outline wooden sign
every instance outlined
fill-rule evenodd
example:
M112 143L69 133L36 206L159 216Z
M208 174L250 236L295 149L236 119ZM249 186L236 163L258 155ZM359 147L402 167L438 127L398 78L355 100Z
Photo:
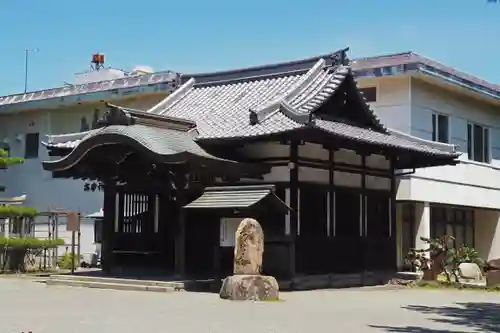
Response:
M80 229L80 218L78 213L76 212L69 212L67 216L67 231L76 232L78 232Z

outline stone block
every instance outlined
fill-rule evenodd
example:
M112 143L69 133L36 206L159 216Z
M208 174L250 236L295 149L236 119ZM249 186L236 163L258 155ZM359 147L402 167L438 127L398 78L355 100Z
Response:
M255 219L245 218L240 224L236 232L235 237L234 262L234 267L233 274L238 275L261 274L262 262L264 247L264 233L259 223Z
M465 285L482 286L486 286L486 280L483 275L481 270L477 264L473 263L461 263L459 266L458 271L459 283Z
M219 294L221 299L236 300L270 301L279 299L279 288L277 280L273 276L251 275L234 275L226 278L224 280Z

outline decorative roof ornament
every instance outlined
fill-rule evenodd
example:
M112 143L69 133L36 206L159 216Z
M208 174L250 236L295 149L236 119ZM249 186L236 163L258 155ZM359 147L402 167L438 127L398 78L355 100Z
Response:
M347 56L347 53L349 50L348 46L347 48L340 50L334 53L330 56L330 58L332 62L332 66L338 66L342 65L347 66L350 64L350 60Z
M106 103L106 106L108 109L103 115L101 119L97 121L97 128L107 127L113 125L120 125L127 126L135 124L135 118L121 108Z

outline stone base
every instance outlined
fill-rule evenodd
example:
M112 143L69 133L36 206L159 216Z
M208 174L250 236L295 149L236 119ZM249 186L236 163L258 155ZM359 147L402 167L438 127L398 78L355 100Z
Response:
M251 300L255 301L278 300L279 298L279 288L277 280L273 276L251 275L235 275L224 278L219 294L221 299L238 300Z

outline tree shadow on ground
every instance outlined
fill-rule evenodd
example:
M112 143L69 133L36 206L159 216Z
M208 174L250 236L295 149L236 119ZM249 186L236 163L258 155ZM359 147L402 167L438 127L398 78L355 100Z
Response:
M454 306L436 307L413 305L402 307L407 310L419 312L426 315L436 316L428 319L435 322L455 326L449 330L432 329L423 327L411 326L395 327L397 326L380 326L370 325L374 328L378 328L387 332L414 333L455 333L467 331L473 331L483 333L496 333L500 332L500 304L494 303L473 303L469 302L465 303L458 303Z

